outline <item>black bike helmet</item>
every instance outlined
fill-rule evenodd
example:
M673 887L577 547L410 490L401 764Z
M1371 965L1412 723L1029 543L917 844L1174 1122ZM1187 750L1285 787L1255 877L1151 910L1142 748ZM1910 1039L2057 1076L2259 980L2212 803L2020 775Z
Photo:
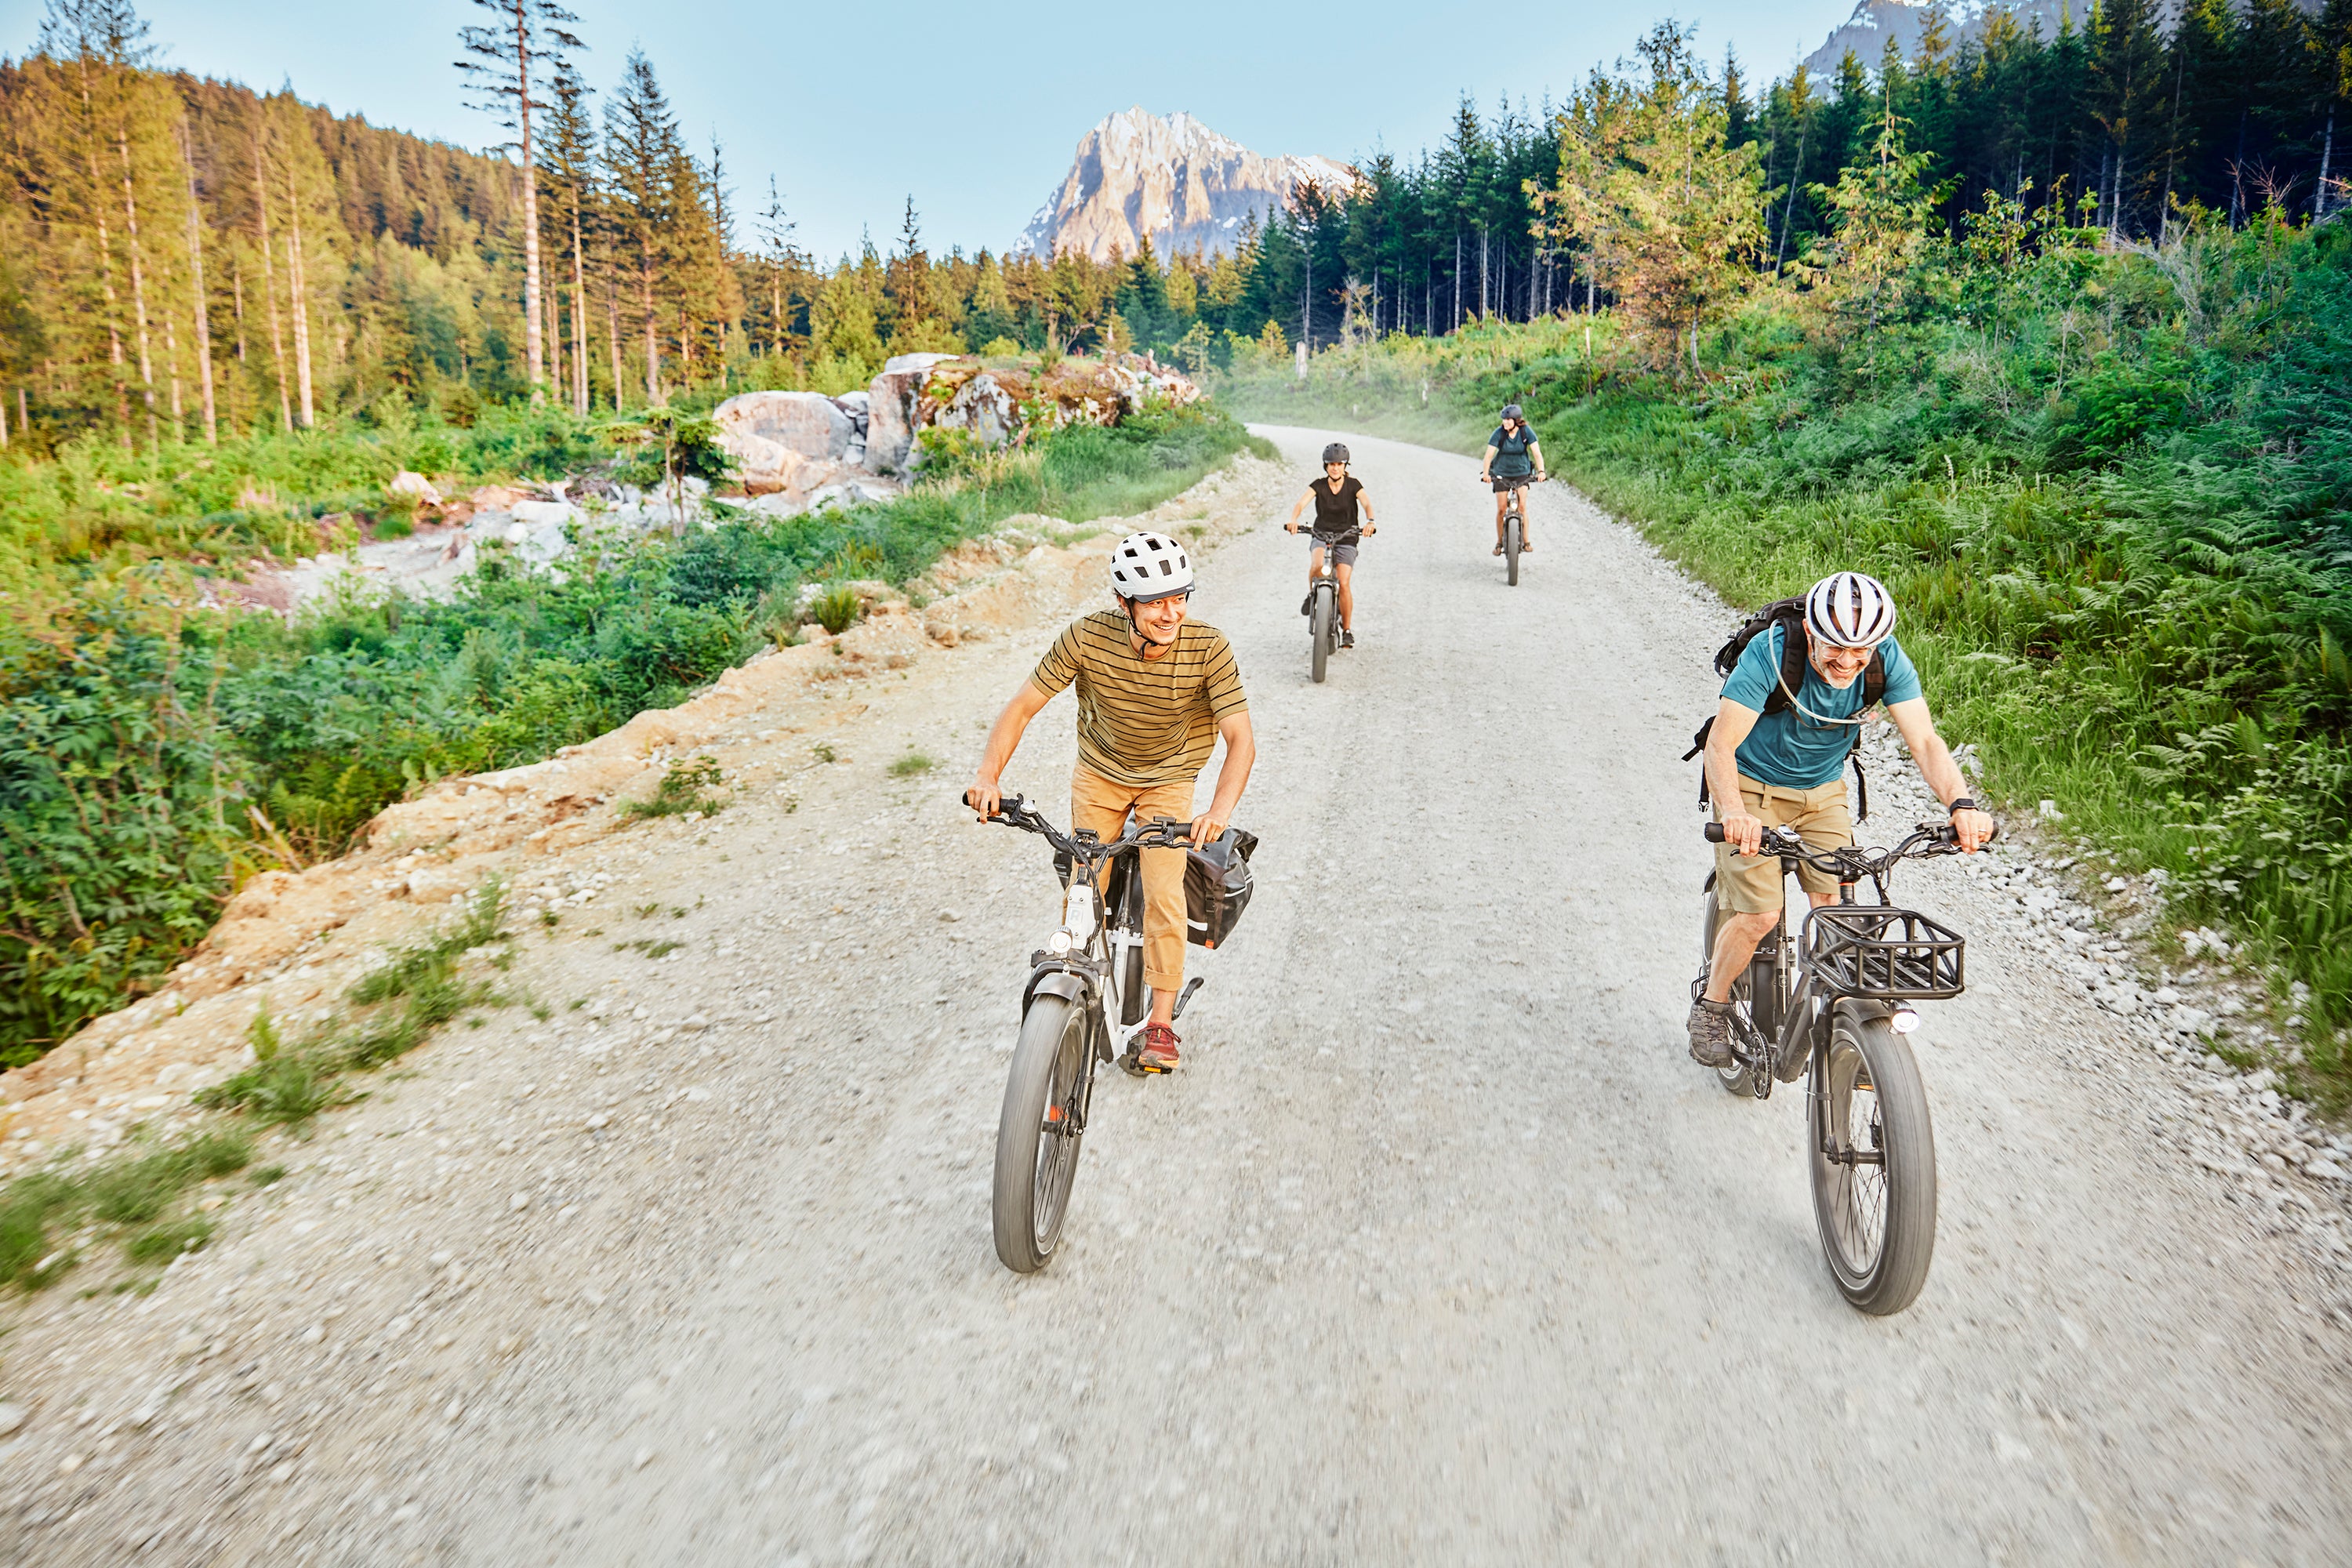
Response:
M1348 464L1350 460L1349 448L1342 443L1331 443L1325 447L1322 454L1322 462L1327 465L1332 463Z
M1524 416L1520 405L1515 403L1504 406L1499 416L1505 421L1523 421Z

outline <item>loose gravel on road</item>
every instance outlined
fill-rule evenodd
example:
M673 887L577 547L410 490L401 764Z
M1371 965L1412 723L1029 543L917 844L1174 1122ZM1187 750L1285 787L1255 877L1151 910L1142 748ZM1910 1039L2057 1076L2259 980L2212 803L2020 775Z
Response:
M1250 528L1207 554L1194 613L1234 638L1250 695L1261 763L1238 821L1260 836L1258 897L1186 1016L1181 1073L1100 1083L1062 1256L1022 1279L992 1255L987 1172L1026 956L1055 921L1056 884L1038 840L972 823L952 805L988 724L1076 602L853 683L864 712L793 748L717 817L628 827L538 862L524 891L562 923L522 941L511 977L549 1006L450 1026L295 1149L290 1173L145 1297L43 1299L0 1347L0 1560L34 1563L566 1563L1686 1562L2333 1563L2352 1539L2352 1274L2341 1142L2202 1050L2224 972L2143 975L2106 932L2161 897L2086 885L2031 846L1905 871L1898 893L1968 934L1970 989L1914 1035L1936 1118L1942 1209L1935 1268L1916 1307L1890 1321L1849 1311L1822 1265L1801 1159L1801 1092L1738 1101L1686 1059L1681 1033L1706 866L1686 738L1716 697L1706 665L1727 614L1626 530L1559 486L1534 494L1538 550L1507 588L1468 459L1350 436L1383 521L1359 567L1359 645L1308 681L1302 544L1277 527L1326 435L1271 429L1293 468L1252 479ZM1063 821L1074 748L1066 698L1040 717L1007 780ZM1882 832L1925 809L1885 736L1871 777Z

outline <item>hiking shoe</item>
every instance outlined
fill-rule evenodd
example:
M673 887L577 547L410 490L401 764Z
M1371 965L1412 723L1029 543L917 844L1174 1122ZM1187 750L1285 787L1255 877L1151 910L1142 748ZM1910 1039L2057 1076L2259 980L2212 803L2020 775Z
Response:
M1734 1065L1736 1058L1730 1040L1732 1004L1711 1002L1702 996L1695 1001L1686 1023L1691 1058L1703 1066L1717 1069Z
M1139 1067L1146 1073L1170 1073L1178 1068L1180 1037L1171 1026L1151 1022L1144 1028L1141 1045L1135 1053Z
M1355 640L1352 630L1343 628L1339 646L1343 648L1352 648L1355 645Z
M1300 614L1304 616L1311 615L1315 593L1311 589L1303 600Z

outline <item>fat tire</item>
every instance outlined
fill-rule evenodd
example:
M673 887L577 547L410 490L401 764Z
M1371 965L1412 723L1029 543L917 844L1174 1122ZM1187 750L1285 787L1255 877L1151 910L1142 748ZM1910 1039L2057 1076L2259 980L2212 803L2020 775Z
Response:
M1923 1287L1932 1261L1937 1221L1937 1172L1932 1124L1923 1083L1909 1047L1885 1020L1845 1001L1833 1009L1819 1092L1809 1104L1809 1166L1824 1255L1840 1292L1858 1310L1881 1317L1910 1307ZM1836 1165L1822 1152L1822 1144L1861 1070L1866 1070L1876 1104L1876 1131L1864 1132L1864 1147L1874 1142L1884 1154L1882 1191L1872 1195L1865 1185L1870 1167ZM1883 1201L1881 1237L1874 1258L1857 1244L1852 1221L1857 1206L1866 1210L1874 1195Z
M1330 629L1334 608L1332 594L1319 586L1316 591L1311 621L1312 655L1311 659L1312 680L1316 683L1324 683L1331 641Z
M1522 534L1521 520L1515 508L1507 516L1506 537L1507 584L1516 586L1518 581Z
M1087 1012L1065 997L1035 996L1023 1022L1011 1065L998 1130L992 1194L993 1235L997 1255L1005 1267L1019 1274L1034 1273L1049 1262L1058 1244L1077 1161L1076 1138L1067 1139L1066 1163L1043 1174L1045 1184L1041 1191L1040 1156L1048 1102L1085 1068Z

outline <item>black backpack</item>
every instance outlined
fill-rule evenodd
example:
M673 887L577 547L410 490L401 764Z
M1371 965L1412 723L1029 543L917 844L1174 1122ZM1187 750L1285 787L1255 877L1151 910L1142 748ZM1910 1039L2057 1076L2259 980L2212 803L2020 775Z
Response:
M1777 626L1782 632L1782 658L1779 681L1767 699L1762 712L1768 715L1786 710L1790 704L1790 693L1801 690L1811 652L1804 599L1788 598L1765 605L1738 628L1714 657L1714 667L1719 676L1727 679L1754 638ZM1863 674L1863 699L1858 713L1864 713L1881 701L1886 685L1884 649L1874 648ZM1867 781L1854 751L1859 740L1858 725L1849 742L1849 760L1857 782L1857 823L1868 820ZM1694 745L1682 758L1686 762L1702 756L1714 721L1711 714L1694 734ZM1709 802L1709 788L1703 763L1698 799L1702 807Z

